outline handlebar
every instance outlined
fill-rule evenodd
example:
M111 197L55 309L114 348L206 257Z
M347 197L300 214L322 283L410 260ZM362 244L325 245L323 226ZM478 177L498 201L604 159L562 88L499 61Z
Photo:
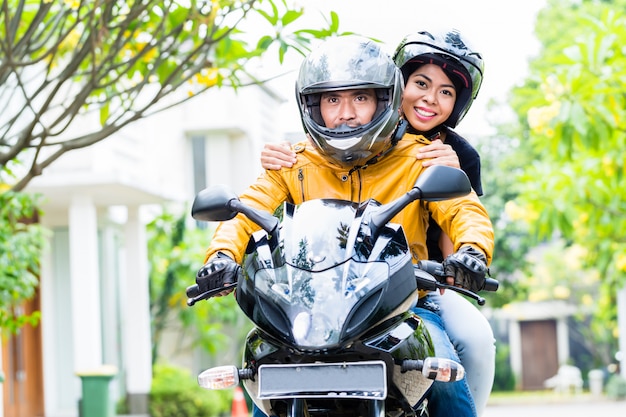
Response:
M419 289L430 291L434 291L438 289L445 289L457 292L475 300L481 306L485 304L485 299L477 294L467 289L446 284L445 282L447 277L444 271L443 264L435 261L427 260L417 262L419 263L414 266L414 274L417 281L417 285ZM232 283L221 287L205 291L201 291L197 283L186 288L187 302L187 306L193 306L196 302L210 298L223 291L236 287L238 283ZM494 292L498 290L499 282L492 278L486 278L484 286L482 290Z
M192 285L186 288L187 302L187 306L193 306L196 302L210 298L214 296L223 291L236 287L238 283L234 283L225 285L221 287L209 290L202 292L197 284Z
M418 288L425 290L432 291L439 289L445 289L452 290L476 300L480 306L485 305L485 299L477 294L467 289L446 284L445 282L447 277L444 271L443 263L429 260L419 261L414 267L414 271L417 282ZM482 290L496 292L499 287L499 282L495 279L486 277L484 286Z

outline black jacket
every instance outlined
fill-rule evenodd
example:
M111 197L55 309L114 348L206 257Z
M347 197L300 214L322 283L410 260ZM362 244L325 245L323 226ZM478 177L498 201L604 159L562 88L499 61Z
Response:
M481 179L481 171L480 156L476 149L464 138L451 129L447 129L445 139L445 143L451 146L457 154L460 163L460 167L467 175L474 190L479 197L483 195ZM443 256L439 247L438 243L441 232L440 227L431 218L427 234L427 246L430 260L443 261Z

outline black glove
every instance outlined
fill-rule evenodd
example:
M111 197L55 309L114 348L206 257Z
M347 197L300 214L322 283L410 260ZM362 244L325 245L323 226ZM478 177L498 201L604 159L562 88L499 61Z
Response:
M463 246L455 253L447 257L443 263L445 274L447 276L453 277L455 285L465 288L473 292L481 291L485 285L485 279L489 272L486 263L486 257L482 252L470 246Z
M230 257L220 252L218 252L217 256L209 260L196 274L196 283L201 293L222 287L227 284L232 284L237 282L241 267Z

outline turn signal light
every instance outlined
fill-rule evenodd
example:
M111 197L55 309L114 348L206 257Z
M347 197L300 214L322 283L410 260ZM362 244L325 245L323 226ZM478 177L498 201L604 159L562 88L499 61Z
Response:
M237 386L239 383L239 373L237 367L233 366L218 366L220 367L209 368L198 375L198 382L200 386L206 389L217 390L231 388Z
M429 357L423 360L422 374L426 377L433 380L445 382L453 382L462 380L465 375L464 367L459 363L453 360L434 357Z

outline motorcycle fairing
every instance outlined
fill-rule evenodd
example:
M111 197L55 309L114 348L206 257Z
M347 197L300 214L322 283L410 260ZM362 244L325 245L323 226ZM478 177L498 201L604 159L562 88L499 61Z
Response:
M287 347L280 341L267 334L261 328L253 328L247 337L243 360L243 367L256 369L265 364L303 364L315 362L330 363L348 362L358 360L364 361L377 359L384 360L386 364L388 385L387 402L387 411L396 408L409 412L418 404L432 383L432 380L427 379L419 372L401 372L400 365L403 359L412 357L416 358L434 355L434 348L423 323L419 317L411 312L406 312L394 319L386 320L366 335L349 347L315 354L305 353L300 354ZM255 396L251 396L256 405L267 415L272 415L271 402L277 400L268 398L261 400ZM253 380L242 381L249 393L259 393L258 378Z
M275 333L284 342L297 349L312 351L333 348L353 339L377 323L410 307L416 298L417 289L407 243L400 226L391 224L378 231L376 240L371 236L368 226L369 215L380 206L373 200L360 205L346 201L329 199L308 201L297 206L286 202L278 212L282 215L278 232L269 237L264 230L253 234L244 257L244 266L236 294L237 300L244 313L260 328ZM330 237L324 231L335 230L336 234Z
M388 377L393 383L390 388L390 392L402 403L404 398L407 406L415 407L432 384L432 380L427 378L420 372L402 372L400 365L405 358L423 358L435 355L434 345L422 320L414 312L408 311L400 316L389 320L374 328L373 332L382 332L376 335L367 334L362 338L365 340L364 344L377 350L388 352L393 357L395 365L391 368Z

